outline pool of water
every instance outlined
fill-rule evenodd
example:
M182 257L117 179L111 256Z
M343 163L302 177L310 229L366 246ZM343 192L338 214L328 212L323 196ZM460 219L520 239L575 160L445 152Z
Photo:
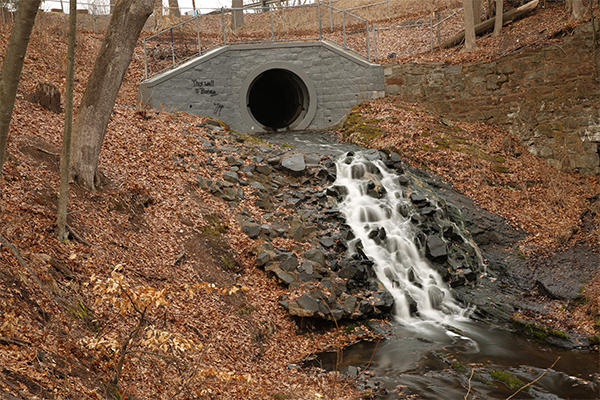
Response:
M396 337L376 342L363 342L344 349L337 371L354 374L357 366L359 371L365 368L373 375L365 385L375 387L376 381L384 390L375 398L388 399L418 398L423 399L464 399L468 391L470 399L506 399L518 390L519 385L527 384L544 374L540 379L514 397L520 399L600 399L598 380L600 368L599 354L588 351L566 350L553 346L539 343L520 334L466 320L450 328L432 324L427 333L422 326L419 332L396 325ZM336 369L336 353L321 354L312 364L328 370Z

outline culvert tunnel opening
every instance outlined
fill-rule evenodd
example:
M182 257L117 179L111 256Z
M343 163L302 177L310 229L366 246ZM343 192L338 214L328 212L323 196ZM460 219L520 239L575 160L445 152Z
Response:
M291 71L284 69L270 69L263 72L254 79L249 87L247 95L247 106L251 115L262 125L267 129L272 130L287 128L293 128L294 123L302 120L308 109L309 96L307 87L301 78Z

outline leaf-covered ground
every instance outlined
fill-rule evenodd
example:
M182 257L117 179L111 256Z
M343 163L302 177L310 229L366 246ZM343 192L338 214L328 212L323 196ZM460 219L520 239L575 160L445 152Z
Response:
M198 176L218 178L225 163L223 154L206 154L201 139L208 139L204 118L144 109L137 102L137 86L143 74L143 53L139 45L117 101L104 144L99 166L107 181L100 190L91 194L71 184L68 222L76 238L66 244L58 242L54 234L56 202L59 184L58 165L64 118L28 101L37 83L53 83L64 93L66 23L62 17L40 14L29 47L13 117L3 178L0 182L0 234L9 241L0 248L0 392L24 398L102 399L119 363L122 345L135 332L142 313L146 323L131 343L119 381L122 398L164 398L275 399L357 398L351 384L331 374L302 371L287 366L320 349L356 338L335 329L323 332L300 330L300 322L291 320L277 302L283 290L254 267L249 241L237 225L230 207L195 186ZM378 147L395 146L408 162L441 175L484 207L499 213L531 233L522 246L524 253L570 245L579 241L598 242L598 179L577 177L556 172L525 151L506 133L490 126L458 123L422 111L416 106L391 98L362 105L343 133L356 141ZM80 29L76 51L75 104L79 103L103 36ZM577 315L583 329L592 329L597 301ZM0 55L5 53L11 26L0 25ZM368 135L352 134L351 124L360 125L363 118L369 120ZM598 276L591 278L586 295L598 299ZM216 146L228 146L233 139L225 133L215 137ZM248 191L248 202L239 204L260 216ZM191 162L196 168L181 168L181 158ZM6 245L11 242L24 262Z

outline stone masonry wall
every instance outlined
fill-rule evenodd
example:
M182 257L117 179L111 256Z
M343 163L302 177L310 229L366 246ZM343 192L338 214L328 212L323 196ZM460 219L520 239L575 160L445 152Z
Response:
M316 102L317 109L307 129L319 129L333 125L342 120L352 107L361 102L383 96L385 84L382 67L376 64L372 64L363 59L325 42L303 42L301 43L286 43L227 46L213 51L184 64L180 67L144 81L140 86L140 96L142 100L156 108L182 111L223 120L235 130L241 132L261 131L263 127L249 124L246 113L243 83L258 67L269 63L285 63L293 66L303 72L312 83L316 92L309 102Z
M431 111L454 118L470 121L484 121L504 126L524 143L531 152L541 157L554 167L566 171L589 175L600 173L599 149L600 137L600 85L594 75L592 28L591 23L577 28L573 33L563 38L562 43L523 48L493 62L464 65L447 65L443 63L425 63L387 64L383 66L386 79L386 95L398 95L405 101L419 102ZM600 56L597 51L596 65L600 64Z

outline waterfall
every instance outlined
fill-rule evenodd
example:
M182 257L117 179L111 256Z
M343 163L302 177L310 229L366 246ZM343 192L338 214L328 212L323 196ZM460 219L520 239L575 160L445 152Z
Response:
M378 278L395 299L394 317L404 325L416 327L433 323L453 325L451 321L463 318L467 311L459 306L453 299L448 287L438 272L430 266L424 255L423 244L417 245L416 231L411 222L410 210L415 208L399 181L399 175L387 169L380 160L369 160L363 153L355 154L349 153L336 161L337 177L334 185L346 188L346 195L340 206L340 211L346 216L346 223L352 228L355 238L349 242L351 250L369 258L374 263L373 267Z

